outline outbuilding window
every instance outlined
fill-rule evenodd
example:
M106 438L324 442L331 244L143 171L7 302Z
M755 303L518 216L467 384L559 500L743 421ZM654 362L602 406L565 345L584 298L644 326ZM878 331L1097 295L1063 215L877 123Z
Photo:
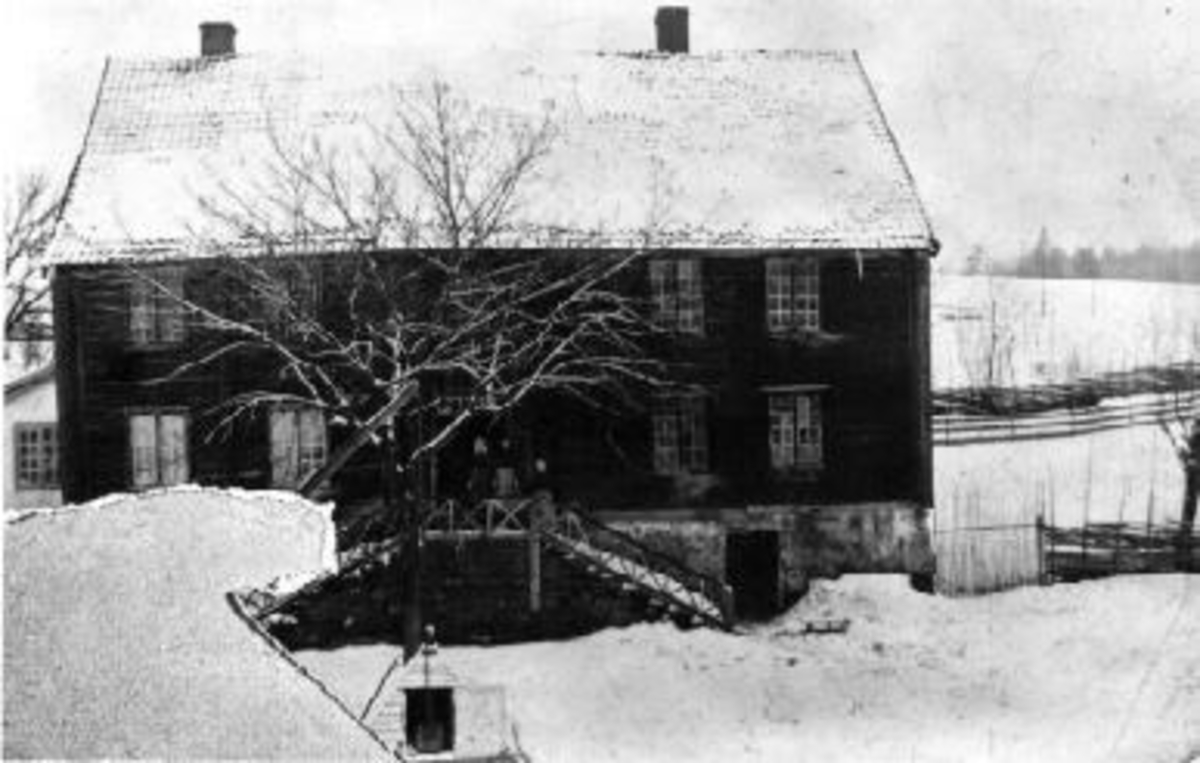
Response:
M818 394L811 392L771 392L769 396L769 440L772 467L777 470L788 470L820 468L823 458L820 401Z
M188 416L181 412L148 411L131 414L129 420L133 488L142 488L183 484L189 480L188 447Z
M664 328L681 333L700 335L704 333L703 289L701 261L695 258L654 260L650 264L650 276L655 322Z
M129 327L131 341L136 345L176 344L184 339L184 310L182 306L184 270L178 267L170 267L135 273L129 283Z
M55 423L21 423L14 426L16 458L16 489L23 490L55 489L59 487L59 454L57 428Z
M684 473L703 474L709 472L709 458L706 398L699 394L665 395L655 398L653 410L653 434L654 468L658 474L672 475Z
M272 486L295 489L310 475L324 465L327 455L327 436L324 412L316 407L298 406L272 408L269 422L270 436Z
M780 334L820 330L820 307L819 270L817 260L811 257L771 257L766 260L766 288L767 322L769 333Z

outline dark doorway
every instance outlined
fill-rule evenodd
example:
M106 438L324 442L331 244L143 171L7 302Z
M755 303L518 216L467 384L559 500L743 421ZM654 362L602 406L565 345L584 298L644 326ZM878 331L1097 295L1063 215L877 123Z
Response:
M779 534L774 531L746 531L742 532L729 532L726 537L726 578L733 590L735 614L739 619L754 620L766 619L777 613L779 598Z
M409 745L419 753L436 753L452 751L454 744L454 707L451 688L420 688L406 690L406 738Z

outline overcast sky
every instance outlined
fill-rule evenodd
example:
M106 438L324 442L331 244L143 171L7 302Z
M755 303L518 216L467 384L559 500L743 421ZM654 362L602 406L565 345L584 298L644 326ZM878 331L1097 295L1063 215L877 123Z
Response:
M682 0L691 6L692 49L814 48L859 50L950 258L962 258L970 244L981 243L999 257L1030 245L1042 224L1064 246L1180 242L1200 239L1200 9L1193 3L1140 0L742 0ZM4 176L35 168L63 177L80 145L105 56L195 56L200 20L229 20L237 24L239 52L404 44L624 50L653 47L653 0L213 0L3 0L1 13L4 114L0 135Z

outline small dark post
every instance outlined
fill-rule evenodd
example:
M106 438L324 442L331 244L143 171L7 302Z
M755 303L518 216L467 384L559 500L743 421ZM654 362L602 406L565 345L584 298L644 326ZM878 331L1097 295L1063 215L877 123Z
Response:
M684 6L664 6L657 9L655 20L657 35L657 50L662 53L677 54L687 54L689 50L688 8Z
M236 27L230 22L205 22L200 24L201 40L201 57L224 56L235 55L235 47Z
M406 479L402 481L400 473L399 448L400 417L394 417L392 426L393 454L390 460L391 464L392 495L395 501L393 507L399 516L404 539L401 561L401 589L403 621L402 628L403 657L406 664L418 654L422 641L421 580L422 554L420 501L422 490L419 482L414 486ZM408 488L415 487L416 496Z

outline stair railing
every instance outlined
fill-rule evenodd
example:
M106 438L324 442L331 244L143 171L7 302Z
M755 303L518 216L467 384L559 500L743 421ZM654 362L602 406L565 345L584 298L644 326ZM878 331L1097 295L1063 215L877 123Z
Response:
M558 544L565 552L583 557L585 561L608 569L628 581L641 586L653 596L658 596L685 608L719 628L728 629L733 621L733 591L721 580L702 573L650 547L628 534L614 529L575 505L559 511L546 535Z

